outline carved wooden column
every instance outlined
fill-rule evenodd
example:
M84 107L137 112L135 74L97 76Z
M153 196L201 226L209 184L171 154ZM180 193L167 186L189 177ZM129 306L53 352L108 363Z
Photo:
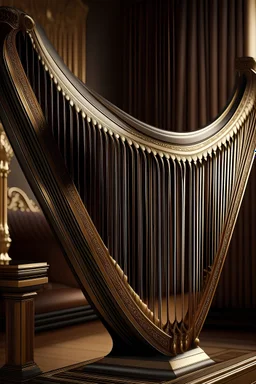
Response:
M10 245L11 241L9 233L9 229L7 219L7 177L8 177L10 161L13 155L12 149L9 143L3 128L2 124L0 122L0 264L4 263L10 259L8 252Z
M44 262L40 263L16 262L11 261L9 264L0 265L0 291L5 301L6 325L6 363L0 370L0 383L22 383L42 372L34 361L34 298L38 289L44 284L48 282L47 271L49 266Z

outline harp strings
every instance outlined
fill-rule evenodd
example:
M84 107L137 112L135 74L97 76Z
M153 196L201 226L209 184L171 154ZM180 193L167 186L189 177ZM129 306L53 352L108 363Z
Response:
M245 158L252 133L251 123L247 121L237 134L223 145L216 148L204 158L193 161L164 156L130 142L81 114L70 102L69 98L58 89L50 75L46 72L28 38L25 44L26 50L20 49L20 56L32 87L38 99L66 165L80 195L92 219L110 254L128 277L128 282L159 321L160 327L168 332L176 327L190 328L222 237L225 221L232 199L234 187L244 165Z

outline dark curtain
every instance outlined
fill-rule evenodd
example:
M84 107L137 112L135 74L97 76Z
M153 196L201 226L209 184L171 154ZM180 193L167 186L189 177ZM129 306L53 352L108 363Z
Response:
M124 110L143 121L163 129L178 131L191 131L204 126L215 118L225 106L231 96L235 80L235 58L244 55L246 34L245 15L245 0L146 0L127 2L124 11ZM256 308L256 286L255 282L256 266L255 250L256 250L255 222L256 212L254 199L256 178L254 166L239 216L213 306L220 308Z
M238 0L150 0L144 1L135 1L126 6L124 12L124 109L131 114L139 119L163 129L178 131L193 130L203 126L217 116L225 106L234 86L234 69L235 57L243 56L244 22L244 0Z

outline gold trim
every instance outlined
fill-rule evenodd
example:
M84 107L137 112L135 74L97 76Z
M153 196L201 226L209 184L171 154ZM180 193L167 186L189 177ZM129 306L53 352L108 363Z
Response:
M8 266L8 270L12 269L13 270L22 270L33 269L37 268L48 267L48 266L47 262L37 262L29 263L29 262L25 264L12 264Z
M25 15L24 18L24 27L26 31L32 31L34 29L35 25L35 23L33 19L29 15Z

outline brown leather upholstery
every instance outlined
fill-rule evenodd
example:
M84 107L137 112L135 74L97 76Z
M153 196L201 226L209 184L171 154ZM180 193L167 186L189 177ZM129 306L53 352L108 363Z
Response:
M52 312L66 309L79 307L84 306L88 304L81 290L77 288L70 287L66 285L55 283L47 283L38 293L35 303L36 314L40 314L48 312Z
M47 261L50 265L48 277L51 282L61 283L73 287L79 287L67 264L60 248L52 233L52 232L44 216L41 212L30 212L14 211L8 210L8 220L12 242L9 253L12 259L35 261Z
M16 260L39 261L47 261L50 266L49 271L49 282L39 291L35 301L35 308L36 314L41 314L81 307L88 306L88 303L78 285L71 271L68 266L60 248L52 233L52 232L44 216L41 212L30 212L14 211L8 210L8 220L12 242L9 253L11 258ZM3 303L0 303L0 315L3 314Z

